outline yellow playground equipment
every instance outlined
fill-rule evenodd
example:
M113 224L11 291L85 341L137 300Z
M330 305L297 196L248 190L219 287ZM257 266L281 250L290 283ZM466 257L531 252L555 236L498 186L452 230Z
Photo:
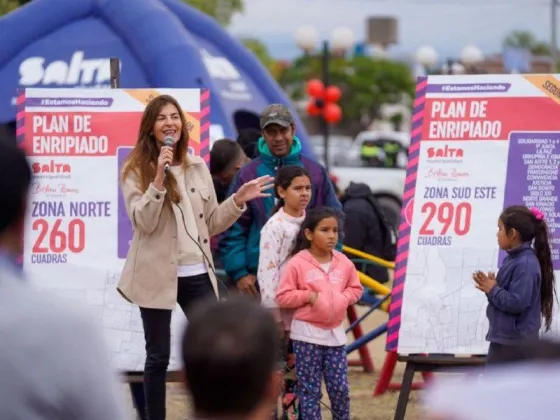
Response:
M361 326L361 322L377 309L389 312L389 308L391 292L389 288L364 273L366 266L372 264L389 269L395 269L395 263L380 258L363 252L347 246L343 246L343 252L350 256L352 261L362 265L361 269L358 273L362 284L366 289L361 300L361 304L370 307L363 315L358 317L356 309L352 306L348 308L348 319L350 324L346 331L351 332L355 340L346 346L347 355L357 350L360 356L360 360L349 360L349 366L362 366L365 372L370 373L374 371L373 362L366 344L383 335L387 330L387 324L386 322L370 331L364 332Z
M363 252L343 245L343 252L353 256L358 257L358 260L354 260L352 261L372 263L389 269L395 269L395 263L380 258ZM358 271L360 280L363 286L382 296L390 295L391 291L389 288L368 276L364 272ZM389 298L381 304L381 309L388 313L390 303Z

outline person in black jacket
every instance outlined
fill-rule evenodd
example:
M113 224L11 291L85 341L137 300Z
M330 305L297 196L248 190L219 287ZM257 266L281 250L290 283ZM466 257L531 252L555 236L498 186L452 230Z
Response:
M246 128L241 130L240 130L237 141L247 156L252 159L256 158L259 154L257 145L259 140L262 136L261 130L254 128Z
M385 220L381 208L369 186L365 184L352 182L344 192L340 200L345 214L344 229L344 245L378 257L392 261L395 257L395 241L389 226ZM389 279L388 269L376 265L368 264L365 274L382 283L386 283ZM360 269L363 264L357 263L355 268Z

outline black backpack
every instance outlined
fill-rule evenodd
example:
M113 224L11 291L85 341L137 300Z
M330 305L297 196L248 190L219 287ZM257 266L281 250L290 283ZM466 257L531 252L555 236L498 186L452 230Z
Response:
M382 235L382 249L380 250L381 254L379 257L388 261L394 261L396 257L398 234L393 226L388 222L383 209L376 198L373 193L368 195L366 199L375 213L379 221L380 228Z

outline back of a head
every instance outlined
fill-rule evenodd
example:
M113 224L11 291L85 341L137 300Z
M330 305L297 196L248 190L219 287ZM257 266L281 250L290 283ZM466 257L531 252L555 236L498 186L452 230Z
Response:
M27 199L27 194L31 179L31 171L24 152L14 144L6 142L0 141L0 197L2 197L0 208L0 237L4 234L9 227L13 227L21 221L24 216Z
M243 147L253 144L257 143L262 135L260 130L256 128L247 128L240 130L237 138L237 142Z
M243 149L247 156L252 159L258 155L257 144L261 136L262 136L261 131L255 128L247 128L240 130L237 141Z
M210 152L210 173L213 175L218 175L232 165L236 163L243 150L239 144L235 141L230 139L225 138L215 141Z
M373 195L373 192L367 183L357 182L352 181L345 190L342 195L341 202L351 198L365 198L369 196Z
M191 394L196 415L232 417L248 415L265 403L270 404L271 381L277 369L277 355L280 349L280 341L276 325L270 312L251 299L240 297L233 297L223 302L207 301L199 304L190 317L183 341L183 357L187 386Z

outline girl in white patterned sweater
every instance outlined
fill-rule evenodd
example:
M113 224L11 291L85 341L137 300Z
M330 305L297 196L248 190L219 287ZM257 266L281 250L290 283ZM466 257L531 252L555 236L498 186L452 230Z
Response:
M288 338L293 311L279 309L275 299L280 277L280 273L292 250L301 225L305 217L305 210L310 201L312 190L310 176L304 168L296 165L289 165L283 167L277 172L274 189L278 201L272 212L271 216L261 231L260 242L260 252L257 278L263 306L272 310L278 323L282 336ZM282 399L283 411L282 419L297 419L299 410L293 381L287 379ZM288 368L294 365L291 343L287 342L287 350L283 357L287 359Z

